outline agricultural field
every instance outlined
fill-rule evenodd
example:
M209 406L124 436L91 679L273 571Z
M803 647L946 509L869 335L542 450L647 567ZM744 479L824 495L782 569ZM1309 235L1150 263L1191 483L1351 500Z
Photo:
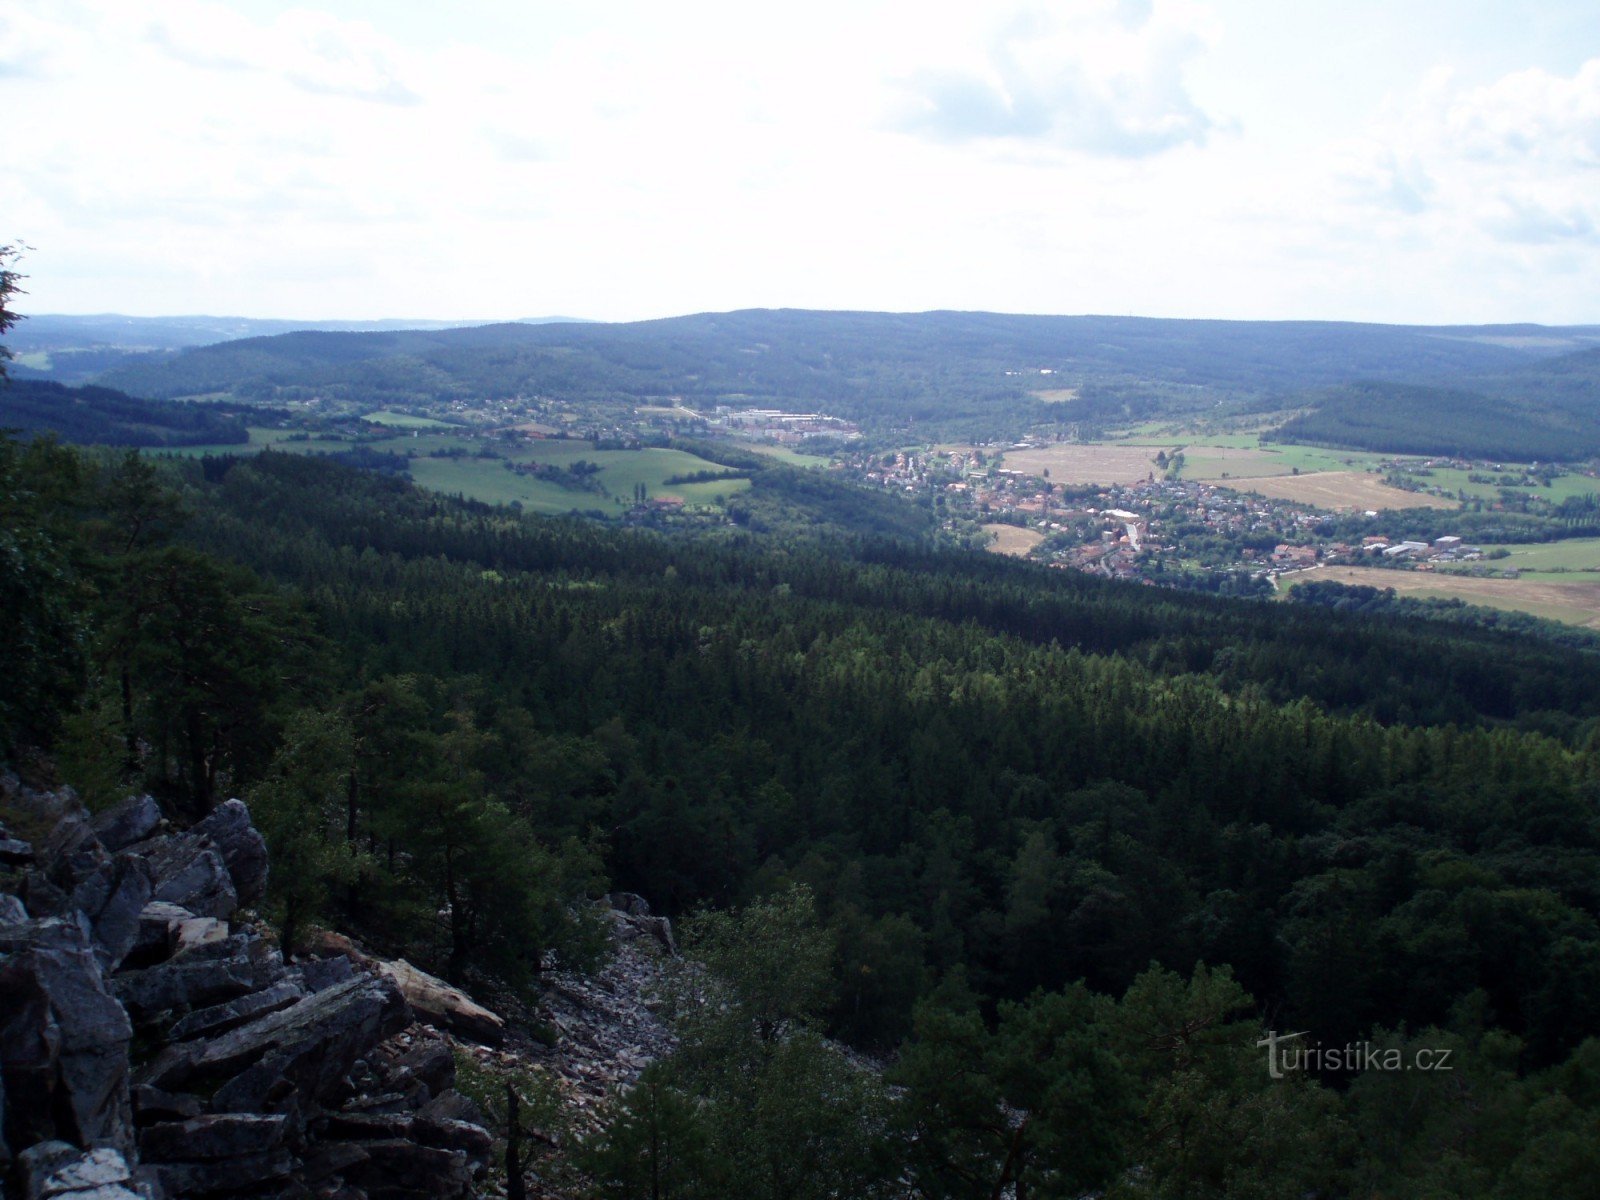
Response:
M632 505L636 485L643 484L650 499L680 497L688 506L708 506L750 487L748 479L724 479L694 483L667 483L671 477L727 469L685 451L659 448L636 450L595 450L591 442L550 439L512 445L487 443L444 435L423 433L371 443L372 449L400 453L415 450L419 456L411 460L411 476L421 486L490 503L520 502L527 510L544 513L620 509ZM502 463L542 463L563 469L581 461L600 467L593 477L603 491L566 488L552 481L514 473ZM466 457L427 458L429 449L466 448ZM484 444L491 444L504 458L476 458L471 453Z
M1004 468L1042 476L1047 474L1051 483L1072 485L1123 484L1139 482L1154 474L1159 477L1163 471L1154 461L1155 455L1163 450L1171 451L1171 446L1061 443L1027 450L1010 450L1003 453Z
M298 453L324 453L350 449L352 443L343 439L312 436L303 440L291 440L298 431L252 426L247 428L250 440L244 444L214 444L158 448L148 452L201 458L206 455L247 454L269 448Z
M1518 569L1525 578L1531 575L1547 575L1554 581L1571 578L1573 573L1600 572L1600 538L1581 538L1544 543L1491 545L1481 546L1487 552L1505 550L1506 556L1488 564L1498 569Z
M736 448L764 455L784 464L803 468L826 467L832 460L825 456L808 454L782 446L740 442Z
M990 552L1020 557L1024 557L1037 545L1045 539L1038 531L1003 523L995 523L981 526L985 532L993 535L993 539L985 548Z
M448 429L453 427L447 422L427 417L416 416L384 410L380 410L366 415L361 419L370 423L392 428L409 429Z
M1455 500L1409 492L1385 485L1379 478L1366 472L1345 470L1263 477L1234 482L1220 479L1213 481L1224 486L1237 486L1238 490L1256 492L1270 498L1305 504L1328 510L1377 510L1427 507L1453 509L1459 505Z
M1183 478L1218 483L1233 479L1249 479L1292 474L1297 470L1303 473L1331 471L1371 471L1384 459L1382 455L1363 452L1334 450L1298 445L1259 446L1252 435L1239 435L1233 438L1207 439L1184 446Z
M1317 568L1282 577L1281 583L1286 589L1309 581L1336 582L1351 585L1393 589L1401 596L1458 598L1468 603L1515 611L1600 630L1600 581L1583 582L1579 576L1568 582L1553 582L1548 578L1523 578L1515 580L1470 577L1443 573L1340 566Z
M1459 492L1469 496L1489 500L1499 499L1502 488L1496 483L1475 482L1468 477L1473 474L1516 475L1521 470L1518 466L1508 464L1502 473L1483 470L1472 471L1442 467L1430 468L1426 475L1419 474L1415 476L1420 484L1440 488L1452 494ZM1511 488L1522 495L1538 496L1557 504L1571 497L1600 493L1600 478L1574 473L1561 475L1553 479L1550 487L1535 486Z

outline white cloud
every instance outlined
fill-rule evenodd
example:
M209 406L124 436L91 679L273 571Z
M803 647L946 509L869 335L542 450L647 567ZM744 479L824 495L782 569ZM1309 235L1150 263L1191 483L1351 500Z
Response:
M1188 5L1115 3L1110 0L1082 0L1069 5L1031 6L1010 13L977 41L982 50L952 56L954 61L918 69L903 83L908 96L897 122L901 128L939 140L1014 139L1038 140L1093 154L1135 157L1205 140L1216 122L1191 98L1184 81L1184 66L1206 45L1204 13Z

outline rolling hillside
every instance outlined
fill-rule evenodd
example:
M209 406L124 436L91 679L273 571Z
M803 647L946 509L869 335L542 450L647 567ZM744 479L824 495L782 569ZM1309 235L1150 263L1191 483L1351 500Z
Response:
M754 310L627 324L498 325L456 329L339 333L314 331L228 342L109 372L103 381L141 395L163 397L224 394L259 403L308 397L383 405L545 394L597 402L671 394L701 404L723 399L816 406L871 424L991 425L995 433L1043 420L1100 421L1153 412L1209 410L1220 403L1371 379L1429 382L1445 377L1509 372L1600 331L1576 329L1551 338L1536 327L1425 328L1310 322L1183 321L1112 317L1056 317L944 312L901 314ZM1082 392L1069 408L1044 404L1032 391L1072 387Z

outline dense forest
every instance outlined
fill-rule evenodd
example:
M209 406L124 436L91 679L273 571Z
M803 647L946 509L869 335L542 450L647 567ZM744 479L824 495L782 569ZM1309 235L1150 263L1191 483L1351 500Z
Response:
M1411 454L1444 454L1518 461L1573 461L1600 454L1600 427L1594 418L1600 410L1600 350L1590 349L1446 387L1365 381L1296 397L1307 408L1274 431L1279 440Z
M870 426L985 438L1050 422L1097 423L1212 410L1219 402L1279 398L1308 387L1330 387L1368 379L1431 382L1444 377L1512 371L1555 351L1528 336L1536 327L1437 329L1310 322L1235 322L955 313L896 314L750 310L626 324L497 325L458 329L343 333L312 331L243 339L193 349L169 360L134 364L108 373L101 381L140 395L166 398L227 393L243 401L277 403L308 399L373 407L551 395L593 404L674 395L695 406L722 401L816 407ZM1035 390L1081 388L1081 409L1039 401Z
M119 446L243 445L249 439L245 422L237 407L140 399L109 388L94 386L68 387L58 383L18 379L0 391L0 427L29 433L52 432L71 443Z
M74 781L94 803L147 787L175 814L201 815L225 795L244 794L273 843L273 912L288 943L310 922L331 922L461 980L532 986L549 962L592 963L602 948L579 900L617 886L683 916L719 998L682 1024L683 1047L612 1108L580 1164L600 1195L723 1196L1544 1196L1570 1193L1600 1165L1600 655L1527 632L1325 605L1275 605L1122 585L895 537L855 537L820 519L781 523L782 494L770 496L765 536L735 529L676 539L451 500L325 460L282 455L161 462L40 442L0 441L0 590L9 624L0 652L0 757ZM1391 1071L1333 1060L1276 1080L1258 1043L1272 1029L1449 1058L1449 1071ZM834 1051L842 1043L890 1062L883 1080Z

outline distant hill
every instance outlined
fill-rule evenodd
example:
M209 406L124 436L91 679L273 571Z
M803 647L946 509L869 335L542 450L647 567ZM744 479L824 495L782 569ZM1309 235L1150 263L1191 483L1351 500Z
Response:
M671 394L702 405L722 400L817 407L871 424L997 433L1044 419L1096 420L1211 408L1222 402L1373 379L1419 383L1467 374L1505 372L1587 340L1600 342L1600 327L1555 331L1533 326L1424 328L1317 322L1233 322L941 312L914 314L751 310L627 324L496 325L454 329L349 333L316 331L233 341L111 371L103 381L142 395L165 397L225 394L257 403L316 397L369 406L536 395L616 401ZM1071 410L1047 404L1031 393L1072 387L1081 391Z
M1281 439L1397 453L1448 454L1516 460L1569 460L1600 455L1600 348L1592 348L1513 368L1467 376L1454 387L1420 386L1374 381L1345 385L1299 397L1309 410L1285 423L1276 433Z
M19 378L51 379L63 383L81 383L107 371L136 362L160 361L186 349L244 338L267 336L305 330L357 332L363 331L458 328L470 322L414 319L390 319L371 321L315 321L206 316L134 317L115 314L76 315L35 314L18 324L8 337L8 345L21 361L14 369ZM574 317L523 318L524 323L566 322Z
M212 444L243 444L249 439L244 421L236 414L210 406L136 398L106 387L70 388L54 382L17 379L0 388L0 429L17 429L29 434L53 431L65 441L81 444L151 447Z

